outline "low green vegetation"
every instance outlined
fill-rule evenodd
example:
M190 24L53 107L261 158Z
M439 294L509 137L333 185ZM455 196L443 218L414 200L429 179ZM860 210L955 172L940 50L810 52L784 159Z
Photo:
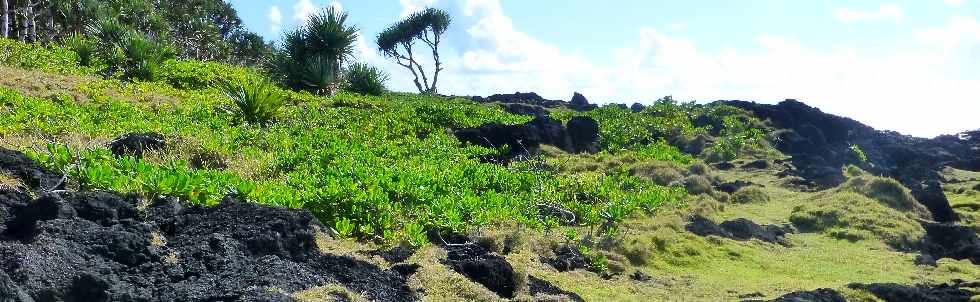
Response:
M521 123L530 119L471 102L423 95L393 94L375 97L341 93L330 99L278 89L249 74L249 70L216 64L166 60L158 80L138 83L92 79L71 89L85 100L79 101L66 95L44 98L26 96L9 88L0 88L4 119L0 121L0 136L24 138L18 146L53 169L68 173L73 184L86 189L105 189L140 193L149 198L168 195L203 204L216 203L225 193L236 192L255 202L309 209L343 236L389 241L425 242L423 234L429 230L463 232L475 226L511 221L537 228L555 227L561 219L539 211L544 208L560 208L575 214L581 226L613 225L634 214L652 211L661 205L679 203L685 191L620 171L576 174L544 169L532 161L505 166L479 162L478 157L498 151L460 144L446 129L478 126L486 122ZM197 147L162 150L162 154L141 159L112 156L105 147L86 142L104 141L128 132L159 132L172 141L193 142ZM634 156L639 161L659 159L686 165L693 158L661 142L652 141L615 156ZM188 163L196 154L190 151L213 154L229 162L226 170L196 170ZM66 143L48 146L48 140Z
M770 201L770 198L768 194L763 188L754 186L748 186L750 187L745 187L738 190L733 194L731 200L737 203L765 203Z
M909 250L915 248L925 234L924 229L917 221L905 213L895 210L884 205L879 201L871 199L860 194L848 192L827 192L817 195L810 203L797 206L790 217L790 221L800 230L806 232L821 232L835 238L854 241L861 240L880 240L898 249Z
M354 63L349 67L345 73L344 84L344 89L348 91L369 95L373 95L378 96L383 94L386 90L385 83L388 79L388 75L378 68L369 65L365 63Z

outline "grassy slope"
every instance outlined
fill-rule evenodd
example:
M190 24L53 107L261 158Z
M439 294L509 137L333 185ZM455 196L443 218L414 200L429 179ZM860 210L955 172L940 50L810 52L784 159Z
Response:
M526 269L529 274L550 281L563 288L581 294L587 301L737 301L741 295L759 293L771 298L792 291L829 287L841 290L854 301L863 301L867 294L846 289L848 283L893 282L907 284L926 282L948 282L954 279L974 280L980 277L980 267L965 261L942 259L937 267L919 266L913 263L916 254L895 251L879 239L852 241L837 239L818 233L788 234L791 248L758 241L741 242L714 237L702 238L683 231L683 218L693 212L707 213L717 220L748 218L761 223L785 224L793 210L798 204L810 202L820 193L799 192L783 187L783 180L774 176L775 170L747 171L733 170L717 172L725 180L743 179L764 185L772 200L764 203L744 204L692 201L690 208L664 209L649 217L636 217L627 222L621 242L614 244L609 253L611 261L623 266L626 274L606 280L593 273L581 271L559 273L535 260L538 254L547 254L543 242L557 242L557 234L522 234L525 238L524 255L512 256L508 259ZM436 291L429 297L435 300L467 300L473 296L459 297L457 291ZM653 277L651 281L643 282L631 280L628 276L636 269ZM632 261L642 257L645 261ZM489 237L499 236L499 231Z
M912 265L914 254L894 252L882 242L874 240L852 242L834 239L822 234L796 234L788 236L794 247L785 247L756 241L742 242L716 238L701 238L683 231L682 218L694 211L707 213L717 220L745 217L761 223L786 223L795 206L810 201L814 195L785 188L772 171L733 171L717 172L725 180L744 179L764 185L771 199L768 203L745 204L691 201L691 208L665 208L650 216L634 216L626 222L620 242L611 245L608 254L613 264L626 273L608 281L588 272L558 273L537 261L539 255L547 255L549 248L561 242L559 231L531 232L515 226L486 228L476 231L480 236L495 239L505 236L521 238L519 252L507 257L522 272L551 281L560 287L579 293L589 301L703 301L736 300L738 295L759 292L771 297L789 291L828 287L840 288L851 282L892 282L947 281L954 278L977 279L980 273L976 266L963 262L942 260L938 269ZM97 146L122 131L154 130L197 142L204 150L224 156L230 164L229 173L257 179L268 178L273 151L262 149L261 141L288 138L290 129L273 129L274 135L249 144L242 143L254 138L255 130L236 126L230 121L216 118L213 125L190 125L186 128L167 128L172 122L153 124L177 104L186 109L188 103L205 109L216 105L213 99L149 84L123 85L86 76L70 76L0 67L0 85L21 94L51 99L59 95L68 95L66 106L97 104L101 106L133 106L117 110L133 114L124 120L99 121L97 116L78 125L78 116L60 116L64 120L45 123L53 129L24 129L22 124L8 123L0 140L0 145L17 149L40 148L50 139L71 143L79 147ZM429 300L495 300L486 290L437 264L442 251L429 246L409 260L424 264L423 271L411 278L414 285L425 289ZM372 120L380 114L400 111L387 100L344 96L323 106L349 113L363 110L353 132L369 133L385 126ZM384 261L358 252L375 248L372 244L324 239L323 249L336 253L347 253L385 265ZM458 108L482 119L448 119L472 125L496 119L513 122L521 119L461 103ZM196 151L181 146L150 157L152 161L161 163L175 159L188 160ZM322 300L323 291L335 292L343 290L327 287L296 294L312 301ZM654 277L651 282L636 282L626 276L637 269ZM348 118L317 125L321 127L341 127L352 120ZM970 203L968 192L953 197L953 204ZM307 102L298 108L314 104Z

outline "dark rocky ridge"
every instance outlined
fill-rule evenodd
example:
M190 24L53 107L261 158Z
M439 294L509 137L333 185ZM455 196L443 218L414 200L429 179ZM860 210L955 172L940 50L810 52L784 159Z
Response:
M416 301L419 297L408 288L402 275L353 258L323 253L315 246L314 234L320 223L307 211L271 207L239 202L230 196L214 207L187 206L171 199L161 199L144 211L136 208L138 197L107 192L47 192L45 186L61 176L45 171L24 155L0 148L0 169L39 190L29 193L6 189L0 190L0 287L1 301L295 301L273 289L290 292L328 284L340 284L375 301Z
M563 126L559 121L547 116L539 116L527 123L518 125L507 125L496 123L489 123L476 128L466 128L457 130L453 133L460 141L493 149L507 146L507 153L497 157L491 157L483 160L494 162L504 162L538 154L541 144L552 145L566 151L576 153L588 152L593 153L598 151L599 129L598 123L590 117L575 117Z
M945 135L930 139L913 137L890 131L880 131L851 119L825 113L795 100L787 100L775 105L771 105L740 101L723 101L724 103L748 110L763 120L769 120L778 131L776 148L792 157L792 163L795 167L794 173L820 188L835 186L845 181L840 168L847 164L859 165L875 174L888 176L896 179L912 190L914 196L930 210L935 220L941 222L951 222L957 219L942 191L938 172L944 165L980 172L980 130L961 133L956 135ZM868 159L868 163L861 163L849 149L852 144L861 147Z
M475 102L484 103L519 104L529 105L546 108L567 108L579 111L589 111L598 107L594 104L590 104L588 100L581 94L576 92L568 102L560 100L549 100L544 98L533 92L525 93L517 92L512 94L496 94L486 97L476 96L469 98ZM513 113L521 114L522 113L512 112Z
M740 101L723 101L724 103L748 110L761 119L769 121L776 130L777 149L792 156L791 163L794 168L788 172L804 178L811 185L820 189L839 185L845 180L841 167L850 164L858 165L877 175L882 175L896 179L911 190L914 197L930 211L934 220L938 222L922 222L928 233L922 243L922 251L930 257L967 259L980 264L980 238L975 231L954 224L958 219L943 191L939 171L945 166L980 172L980 130L966 132L955 135L944 135L930 139L913 137L890 131L880 131L851 119L826 113L795 100L787 100L775 105L760 104ZM860 146L867 158L867 162L861 162L851 149L851 145Z

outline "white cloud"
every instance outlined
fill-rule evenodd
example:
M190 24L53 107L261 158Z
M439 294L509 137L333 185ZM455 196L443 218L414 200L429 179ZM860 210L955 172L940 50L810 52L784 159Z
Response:
M944 0L944 3L947 5L955 7L961 6L964 2L963 0Z
M277 6L271 6L267 15L269 21L270 27L270 32L277 33L281 27L282 23L282 16L281 12Z
M838 9L835 13L835 17L839 20L845 23L852 23L868 21L890 20L898 22L902 20L904 16L903 12L900 6L893 4L883 4L875 11L864 11L845 8Z
M403 17L407 16L415 12L434 5L439 1L437 0L399 0L400 3L403 9L401 15Z
M298 0L293 7L294 12L293 16L296 21L301 23L306 21L311 16L318 13L327 7L332 7L338 11L343 11L343 6L339 2L335 1L330 2L324 7L319 6L315 4L310 0Z
M975 116L980 111L980 72L980 22L972 18L962 17L952 18L944 25L910 34L905 43L886 53L870 52L859 46L840 45L829 49L824 45L809 45L791 37L762 34L743 48L705 49L669 26L663 29L647 27L639 29L636 41L627 42L611 53L613 61L600 64L570 53L535 38L520 30L505 13L497 0L466 0L455 13L455 30L443 50L442 57L446 68L440 78L440 93L474 95L534 91L549 99L568 99L574 91L583 92L593 102L650 102L664 95L673 95L676 99L706 102L722 99L739 99L773 103L788 98L795 98L828 112L854 118L880 129L889 129L920 136L929 136L977 128ZM365 44L357 48L372 52L369 61L374 60L392 75L390 85L394 90L415 91L408 71L382 58Z
M304 22L311 16L316 13L320 9L315 5L313 4L311 0L299 0L293 7L294 14L293 15L294 19L299 22Z

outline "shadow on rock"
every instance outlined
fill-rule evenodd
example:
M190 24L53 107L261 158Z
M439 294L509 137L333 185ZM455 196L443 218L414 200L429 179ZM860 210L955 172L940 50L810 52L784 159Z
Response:
M699 215L695 215L692 220L685 228L690 232L700 236L704 236L713 235L740 241L746 241L752 239L757 239L766 242L789 246L789 242L785 238L785 234L794 232L792 228L787 226L765 225L761 225L744 218L740 218L723 222L718 224L709 219Z
M967 282L957 281L951 284L925 285L910 286L891 283L861 284L852 284L848 285L849 288L866 290L886 302L904 302L908 301L929 302L970 302L975 292L980 291L980 282Z
M832 289L822 288L811 291L800 291L787 294L775 299L766 301L767 302L847 302L847 300L838 292ZM762 302L765 300L743 300L743 302Z

